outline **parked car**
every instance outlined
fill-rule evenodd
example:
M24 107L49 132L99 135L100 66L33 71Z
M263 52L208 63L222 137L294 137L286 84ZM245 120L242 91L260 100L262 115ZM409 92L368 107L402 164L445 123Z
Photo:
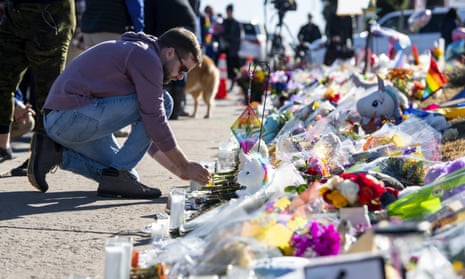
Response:
M303 59L307 63L315 65L322 65L324 60L324 56L326 51L326 47L327 39L323 34L322 38L318 39L311 43L301 43L296 45L292 45L294 53L294 59Z
M263 25L255 21L251 21L249 22L241 22L243 31L243 38L239 52L239 57L243 60L250 56L254 58L254 60L259 61L266 61L266 35L265 30Z
M376 22L383 28L390 28L408 35L411 41L412 45L415 45L419 52L421 54L429 50L434 47L434 43L441 37L440 30L443 18L449 9L448 7L439 7L431 9L431 19L427 24L418 30L412 31L409 28L409 18L416 10L395 11L387 14ZM388 52L389 44L387 37L379 35L373 35L372 40L371 48L374 53L379 54ZM368 32L364 31L354 37L354 49L360 49L365 48ZM457 11L463 22L465 18L465 8L457 8Z

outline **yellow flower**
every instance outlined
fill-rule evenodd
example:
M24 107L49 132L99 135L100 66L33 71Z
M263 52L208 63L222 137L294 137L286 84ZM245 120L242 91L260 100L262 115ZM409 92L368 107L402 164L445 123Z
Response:
M335 207L340 208L345 207L350 204L349 203L347 199L340 193L337 191L333 191L327 195L327 197L332 203Z
M325 195L329 190L330 192L330 189L326 187L323 187L319 189L320 194L321 196Z
M392 81L396 79L399 80L410 80L413 78L413 74L412 70L403 68L392 68L394 69L390 69L387 75L387 79L391 80Z
M265 71L259 70L257 71L256 71L254 80L257 82L258 82L262 83L265 79L266 75Z

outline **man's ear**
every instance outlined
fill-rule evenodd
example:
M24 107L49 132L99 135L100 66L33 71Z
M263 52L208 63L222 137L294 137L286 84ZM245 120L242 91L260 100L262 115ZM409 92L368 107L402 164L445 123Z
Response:
M174 55L175 55L175 49L172 47L167 47L166 50L166 54L168 58Z

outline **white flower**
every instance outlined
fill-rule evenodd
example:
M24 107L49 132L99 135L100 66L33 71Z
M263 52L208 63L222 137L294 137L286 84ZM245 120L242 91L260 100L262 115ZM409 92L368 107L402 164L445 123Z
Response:
M337 175L332 177L322 186L332 190L337 189L338 189L339 185L345 180L339 176Z
M356 203L358 199L359 185L355 183L350 180L344 180L339 186L339 190L342 195L348 200L350 204L354 204Z

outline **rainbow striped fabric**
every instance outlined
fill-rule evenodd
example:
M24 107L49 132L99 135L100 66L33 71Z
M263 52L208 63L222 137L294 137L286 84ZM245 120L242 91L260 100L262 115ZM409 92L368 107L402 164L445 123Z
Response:
M448 80L440 71L435 60L431 57L430 60L430 66L428 71L426 75L426 85L421 98L422 101L430 97L440 89Z

